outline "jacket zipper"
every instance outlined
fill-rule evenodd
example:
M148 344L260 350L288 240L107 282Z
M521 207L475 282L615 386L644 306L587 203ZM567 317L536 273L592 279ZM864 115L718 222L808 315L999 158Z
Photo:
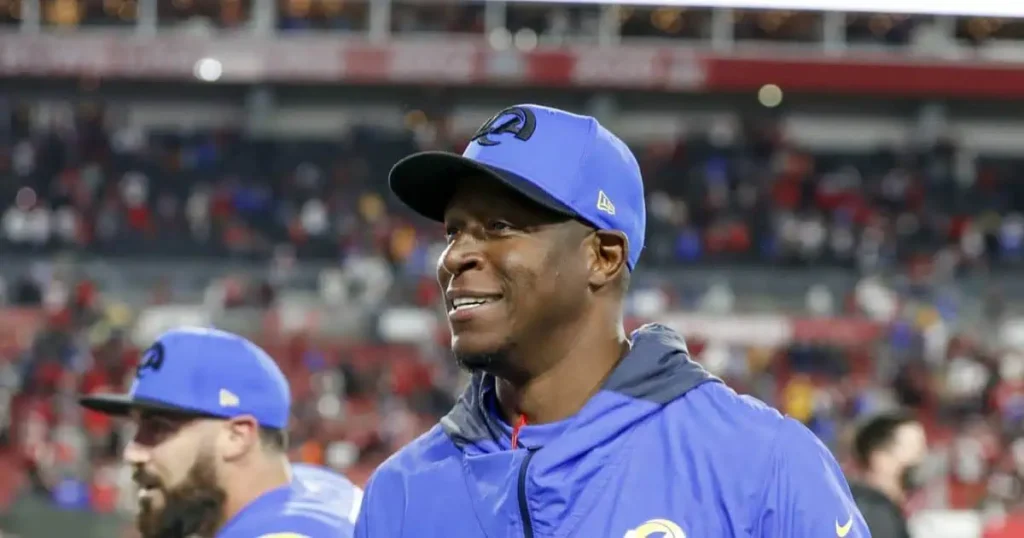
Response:
M518 500L520 513L523 523L523 530L524 538L534 538L533 528L527 503L526 481L527 475L527 469L530 461L536 452L536 449L528 449L528 453L524 458L519 470L518 483Z

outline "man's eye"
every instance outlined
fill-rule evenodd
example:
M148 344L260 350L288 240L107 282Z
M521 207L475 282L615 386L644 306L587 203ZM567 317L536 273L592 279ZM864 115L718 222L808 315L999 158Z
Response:
M493 231L503 232L508 231L514 229L512 225L507 222L503 221L492 221L488 224L488 228Z
M177 431L180 425L167 420L156 419L144 421L137 427L136 437L136 441L148 445L153 445L158 444Z

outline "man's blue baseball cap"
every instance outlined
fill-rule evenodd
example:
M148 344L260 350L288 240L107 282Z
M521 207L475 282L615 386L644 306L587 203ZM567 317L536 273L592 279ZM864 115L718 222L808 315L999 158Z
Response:
M401 160L391 170L389 180L391 190L401 201L426 218L440 222L460 182L474 177L493 178L546 208L586 223L598 229L622 231L628 240L628 267L633 270L644 246L646 217L643 183L638 163L626 144L605 128L594 118L539 105L523 104L502 110L488 121L476 132L462 155L434 151L417 153Z
M165 332L143 355L129 394L99 394L84 396L79 400L84 407L110 415L126 415L134 410L167 412L226 419L246 415L252 415L261 426L274 429L286 429L290 414L291 400L289 384L282 371L268 354L249 340L229 332L204 328L180 328Z

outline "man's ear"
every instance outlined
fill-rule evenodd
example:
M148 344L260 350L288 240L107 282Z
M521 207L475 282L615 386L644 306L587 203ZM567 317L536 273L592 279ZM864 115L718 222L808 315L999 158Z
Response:
M226 460L235 460L244 456L259 445L259 426L254 417L243 415L223 422L223 427L218 440L221 457Z
M594 289L605 287L610 283L619 281L622 272L627 270L628 240L622 232L606 230L598 230L593 233L592 239L593 243L593 258L590 270L589 283Z

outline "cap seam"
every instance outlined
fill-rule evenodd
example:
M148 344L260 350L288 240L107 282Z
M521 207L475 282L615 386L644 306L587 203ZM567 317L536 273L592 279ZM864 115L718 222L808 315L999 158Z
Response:
M576 177L574 179L574 183L577 187L576 200L573 201L574 210L582 217L585 212L580 210L584 202L582 199L583 189L581 188L584 178L581 177L584 166L584 162L588 159L593 149L596 137L597 125L597 120L592 118L588 122L588 136L575 168ZM598 223L590 222L590 224L600 227Z

